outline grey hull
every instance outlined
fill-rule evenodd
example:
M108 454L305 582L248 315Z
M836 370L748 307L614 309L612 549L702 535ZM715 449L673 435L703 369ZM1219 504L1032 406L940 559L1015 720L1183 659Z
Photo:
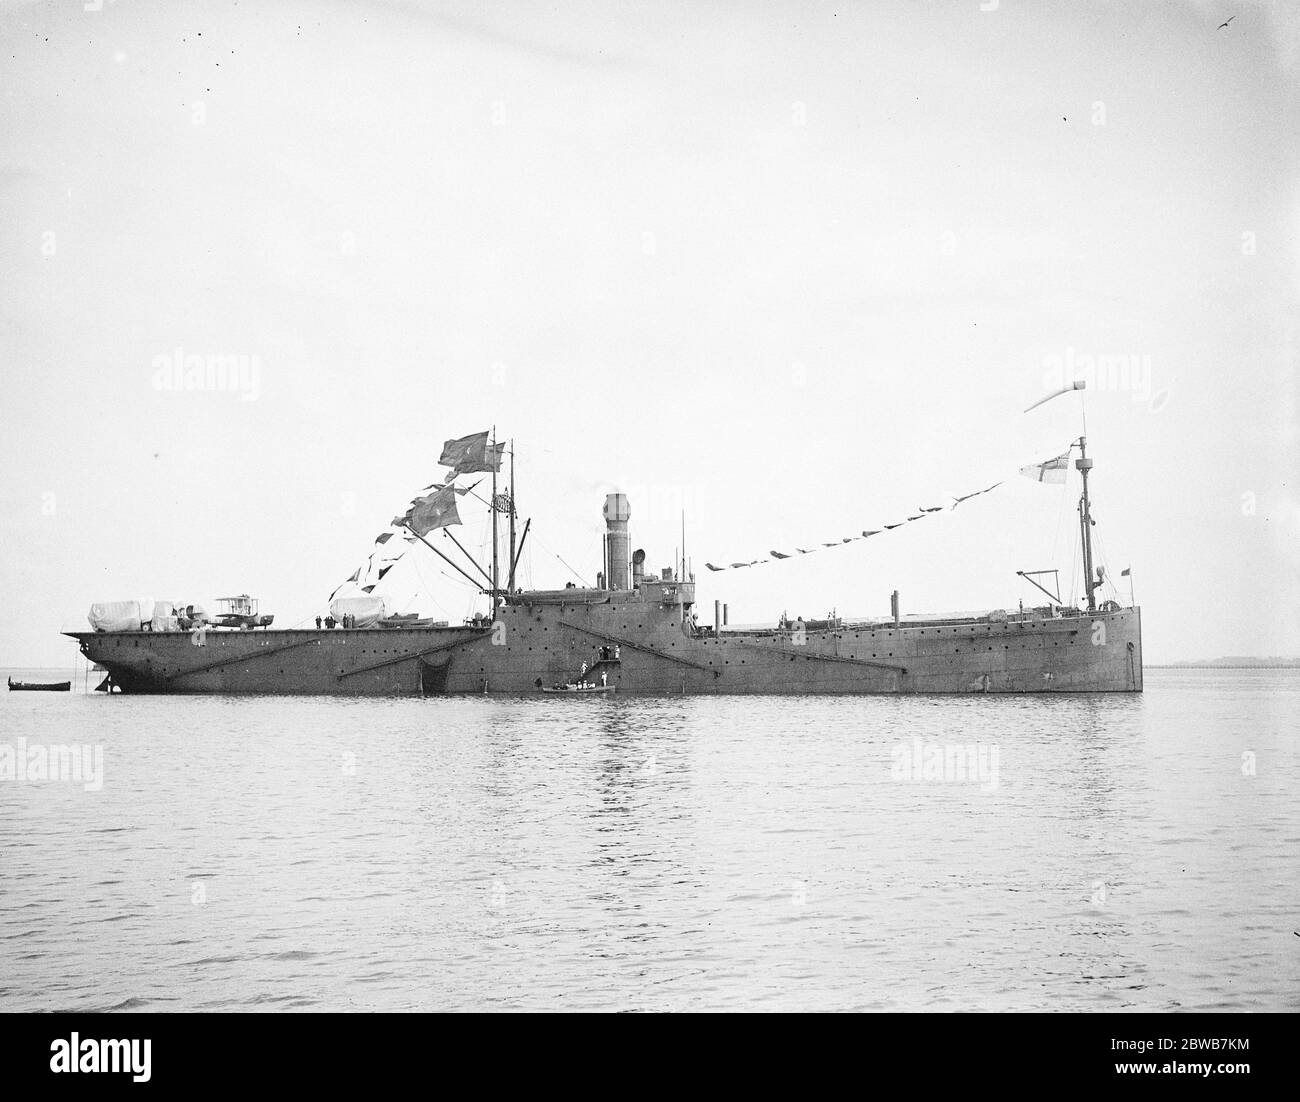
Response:
M821 694L1142 692L1141 611L1135 608L1080 614L938 619L923 622L846 624L818 631L697 631L684 626L680 607L617 593L597 599L556 600L552 594L512 596L491 627L264 630L71 633L88 659L103 665L123 692L399 696L482 693L521 694L568 682L598 662L617 693Z

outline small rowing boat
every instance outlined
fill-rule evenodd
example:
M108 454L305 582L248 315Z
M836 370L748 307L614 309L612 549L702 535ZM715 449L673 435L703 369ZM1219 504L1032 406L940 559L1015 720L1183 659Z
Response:
M70 681L46 683L14 681L11 676L8 680L8 690L13 691L44 691L57 692L70 691L71 685Z

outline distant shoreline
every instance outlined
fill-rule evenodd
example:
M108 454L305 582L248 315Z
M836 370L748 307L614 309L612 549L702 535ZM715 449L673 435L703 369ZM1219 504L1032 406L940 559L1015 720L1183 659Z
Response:
M1143 669L1215 670L1234 669L1300 669L1300 660L1282 659L1273 661L1241 659L1243 660L1214 660L1158 664L1144 663Z

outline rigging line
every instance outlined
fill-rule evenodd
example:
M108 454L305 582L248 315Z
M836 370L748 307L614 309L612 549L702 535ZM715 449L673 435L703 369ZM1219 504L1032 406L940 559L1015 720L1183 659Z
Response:
M482 517L480 521L478 552L480 556L486 557L485 553L490 546L490 514Z
M584 578L580 575L557 553L555 553L555 558L563 564L584 586L590 588Z
M417 600L422 592L427 592L428 587L417 564L414 568L419 576L417 580L417 585L415 589L409 593L405 601L402 602L401 611L404 614L412 611L412 606Z
M1082 559L1082 550L1078 544L1073 544L1070 563L1070 586L1069 595L1071 604L1077 607L1079 603L1078 581Z
M466 489L466 491L469 495L474 497L482 503L488 506L489 510L488 516L490 517L493 507L491 503L477 494L473 488Z
M491 510L482 518L482 530L479 554L483 561L490 565L495 559L498 550L494 545L493 521L495 514ZM494 598L491 594L492 586L490 574L485 587L488 591L488 598L489 608L494 607Z
M534 542L546 552L552 555L559 561L581 582L584 587L590 588L586 580L556 552L551 548L538 536L534 529L533 536Z
M1110 566L1110 559L1106 552L1100 533L1094 536L1099 553L1100 565L1105 565L1107 569L1104 578L1104 587L1108 587L1118 601L1120 594L1118 587L1111 575Z
M436 564L424 562L417 556L411 555L412 568L417 576L413 581L414 588L404 605L403 612L418 611L425 600L445 615L447 611L445 607L436 595L435 584L429 580L427 572L430 568L438 575L454 585L465 585L464 581L447 573Z
M428 597L433 606L450 618L448 611L437 598L431 586L424 575L424 564L420 563L418 559L413 558L420 583L423 587L423 595ZM418 590L408 602L404 611L410 611L410 605L422 594ZM438 573L450 581L457 581L449 575L439 567L435 567Z
M1095 531L1092 536L1097 553L1094 557L1094 566L1101 565L1107 567L1102 588L1109 587L1118 601L1120 595L1118 587L1110 575L1111 560L1106 550L1100 531Z
M469 583L466 579L462 578L459 579L447 574L439 567L434 566L438 573L452 582L459 585L468 585ZM415 558L411 560L417 564L417 570L421 576L421 582L425 581L419 558ZM430 552L433 549L429 548Z
M442 530L443 535L451 541L466 557L478 572L483 575L490 587L491 579L477 561L472 558L446 526Z
M1077 510L1070 505L1074 498L1073 476L1067 474L1067 483L1062 489L1062 496L1059 508L1056 531L1053 542L1053 563L1058 561L1062 531L1070 517L1074 517L1073 525L1070 530L1077 533ZM1078 539L1074 538L1068 542L1069 551L1066 565L1060 568L1061 574L1065 576L1066 581L1058 590L1061 595L1062 604L1073 605L1077 603L1075 597L1076 573L1076 558L1079 554Z
M1062 489L1061 498L1058 508L1057 520L1054 534L1050 561L1055 562L1059 551L1062 526L1065 518L1069 511L1069 506L1072 496L1071 492L1072 480L1067 473L1067 479Z
M462 622L467 621L478 612L478 605L481 595L481 590L476 590L473 592L462 592L463 600L463 610L461 617Z
M1094 562L1094 566L1100 565L1108 567L1109 565L1108 558L1105 553L1104 545L1101 538L1100 533L1094 533L1093 538L1095 545ZM1107 569L1107 577L1109 572Z
M1067 516L1071 510L1070 503L1073 497L1072 490L1074 483L1073 468L1067 466L1067 478L1062 487L1053 537L1050 561L1055 562L1059 553L1062 528ZM1077 444L1075 440L1067 450L1066 456L1071 455Z
M433 596L433 586L428 582L424 569L424 565L413 559L418 577L418 586L406 603L403 611L410 611L411 605L417 602L421 597L427 597L434 604L438 603ZM455 580L444 574L449 580ZM438 573L443 574L439 569Z

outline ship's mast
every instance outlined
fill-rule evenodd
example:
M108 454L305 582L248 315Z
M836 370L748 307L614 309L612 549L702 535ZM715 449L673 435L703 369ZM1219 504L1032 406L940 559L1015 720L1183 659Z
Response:
M491 595L492 613L495 618L497 604L499 575L498 570L499 544L498 523L497 474L496 465L493 461L492 470L492 503L491 507L492 519L492 553L491 576ZM492 431L491 442L488 455L495 461L495 425Z
M509 497L509 543L510 547L509 564L507 579L507 591L513 594L515 587L515 562L517 554L516 545L515 474L515 459L513 438L510 443L510 455L511 459L510 470Z
M687 557L686 552L686 535L685 512L683 508L681 515L682 540L681 547L681 568L679 580L684 582L689 580L687 576L686 561Z
M1093 570L1091 535L1092 519L1090 513L1088 486L1088 475L1094 462L1086 456L1086 435L1079 438L1080 457L1076 462L1076 468L1080 471L1082 478L1082 491L1079 506L1086 600L1089 612L1096 611L1095 584Z
M1082 427L1083 433L1077 442L1080 449L1080 457L1075 463L1082 476L1082 492L1078 508L1080 521L1086 601L1088 609L1091 613L1096 610L1095 590L1101 584L1094 578L1091 533L1092 522L1088 489L1088 475L1094 463L1086 455L1086 407L1081 400ZM1086 381L1076 380L1037 400L1025 410L1026 413L1063 394L1086 390Z

